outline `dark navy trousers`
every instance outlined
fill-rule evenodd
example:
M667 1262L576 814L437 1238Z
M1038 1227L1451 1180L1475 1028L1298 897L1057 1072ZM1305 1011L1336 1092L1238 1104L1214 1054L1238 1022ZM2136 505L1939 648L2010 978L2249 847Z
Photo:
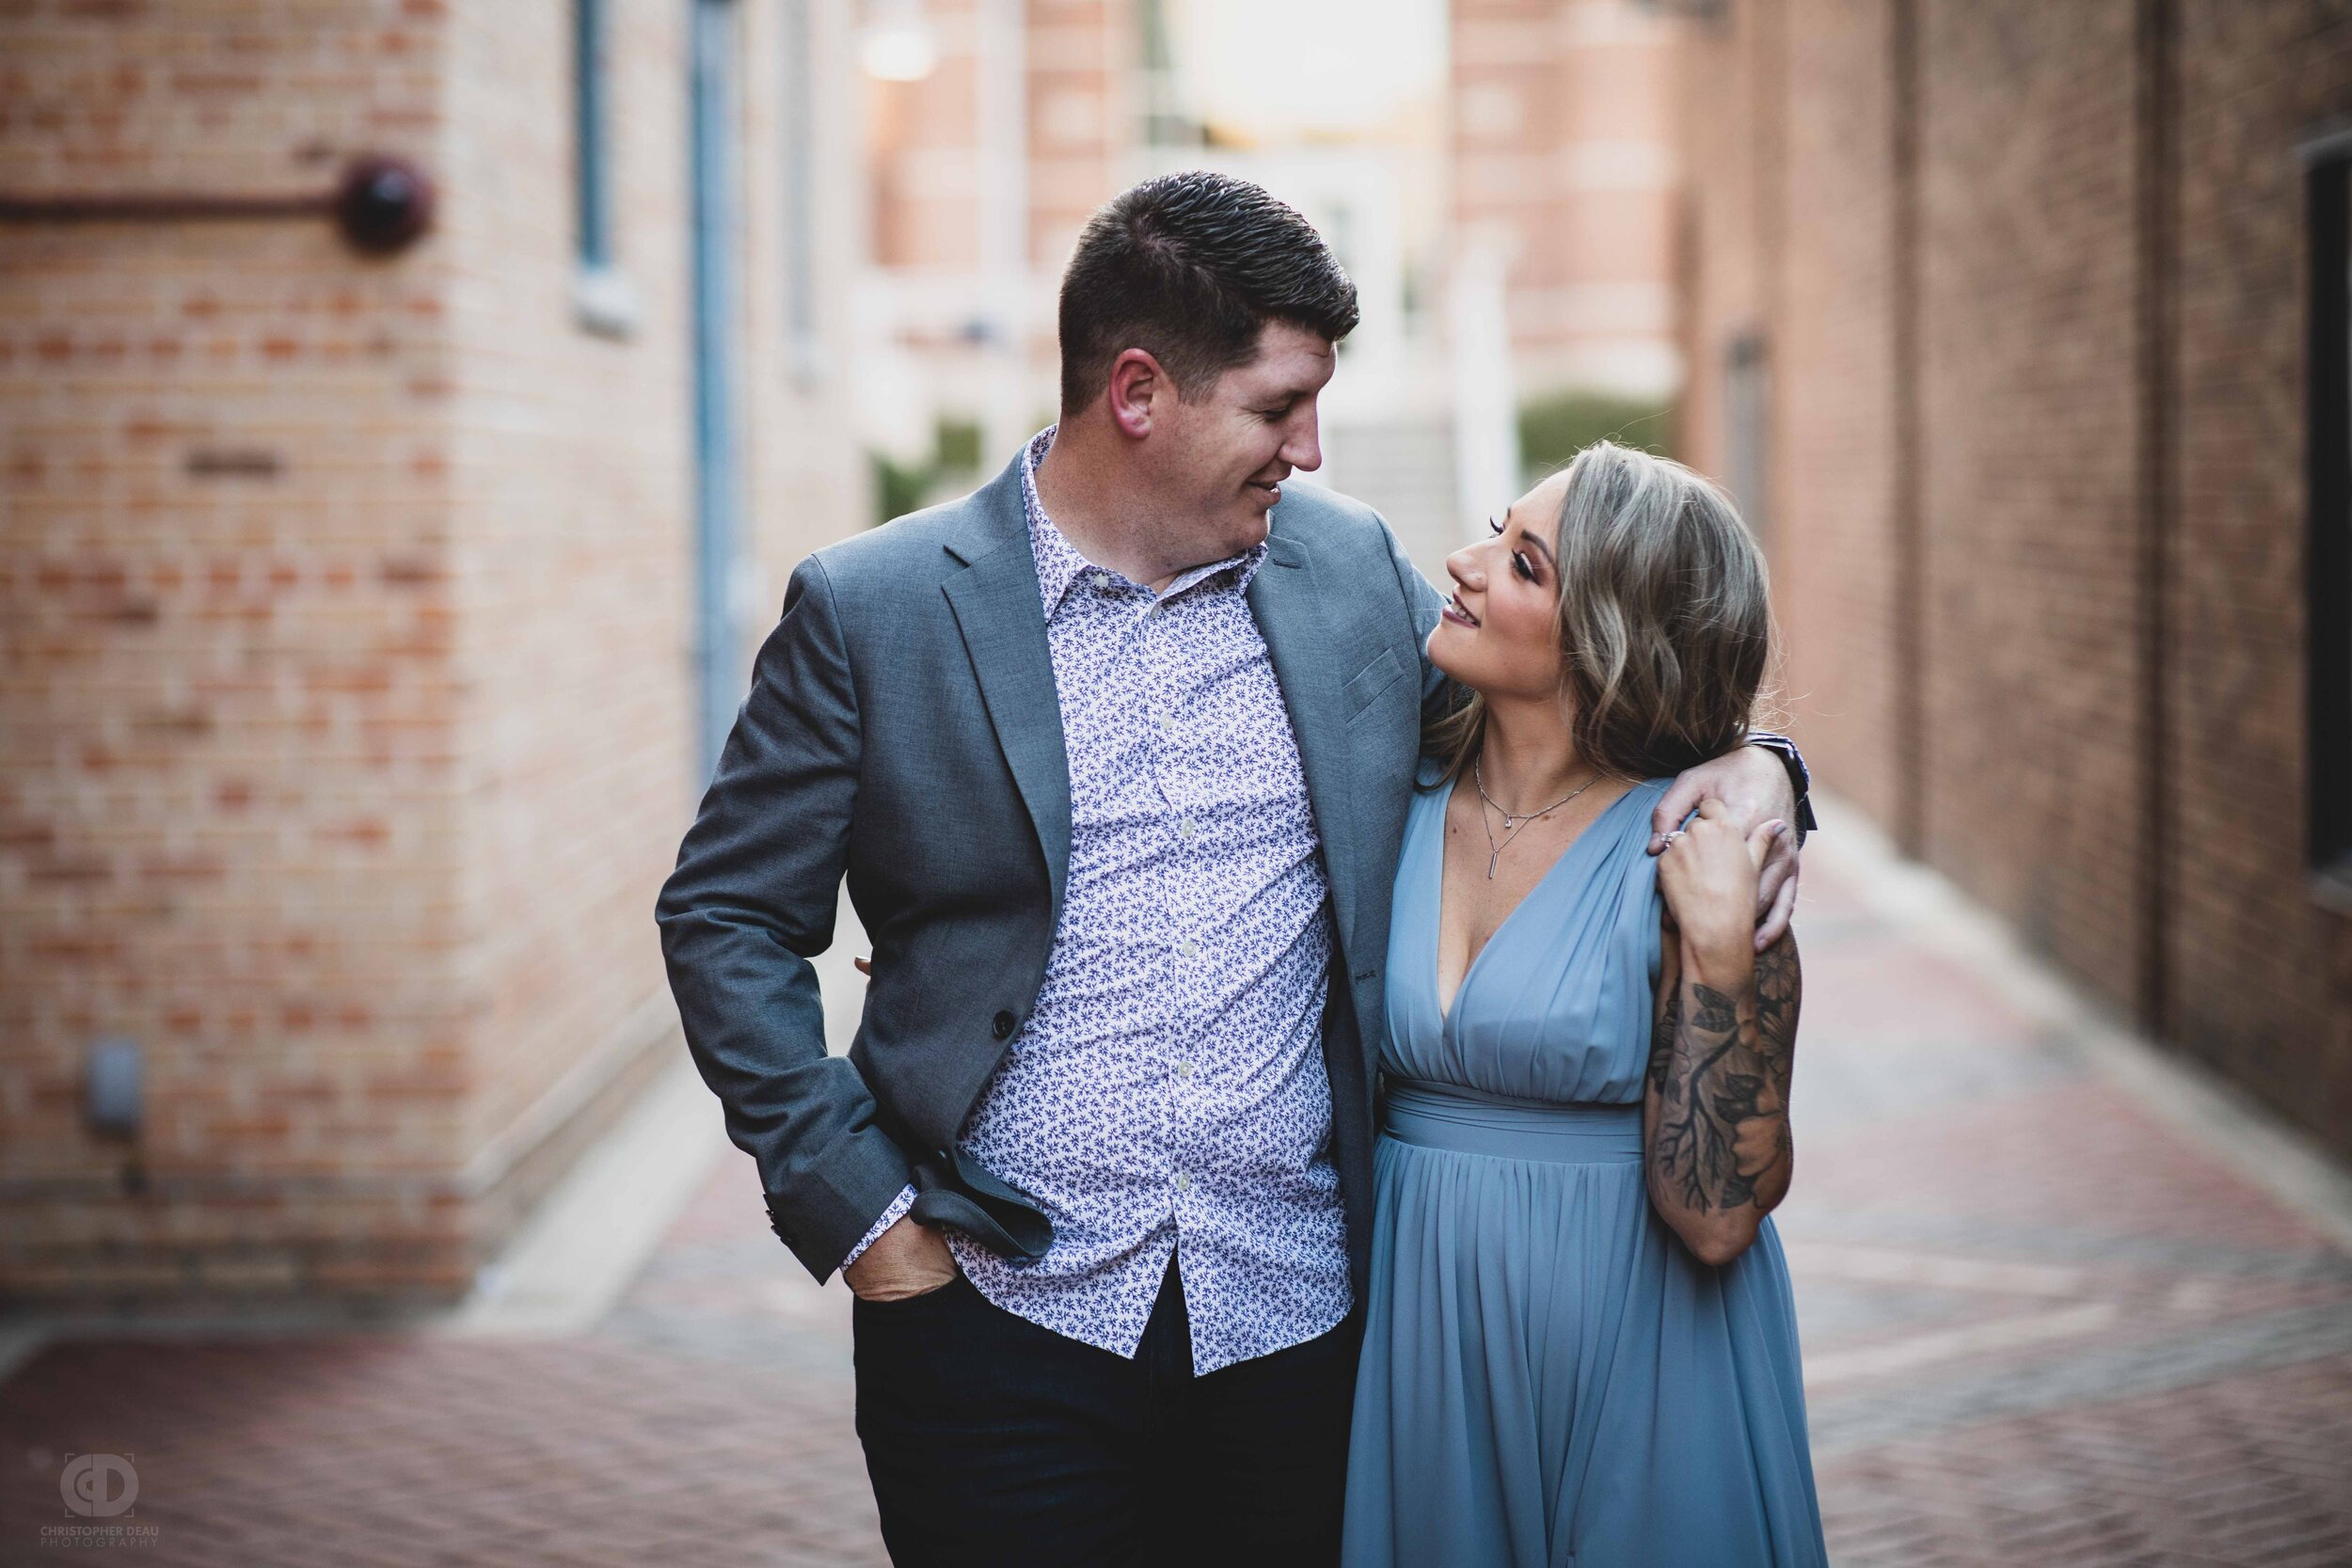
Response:
M1314 1341L1195 1376L1184 1294L1172 1264L1133 1361L1057 1334L992 1305L965 1279L903 1302L854 1304L857 1419L887 1546L898 1568L1123 1568L1130 1564L1220 1568L1311 1568L1337 1562L1350 1413L1360 1334L1357 1315Z

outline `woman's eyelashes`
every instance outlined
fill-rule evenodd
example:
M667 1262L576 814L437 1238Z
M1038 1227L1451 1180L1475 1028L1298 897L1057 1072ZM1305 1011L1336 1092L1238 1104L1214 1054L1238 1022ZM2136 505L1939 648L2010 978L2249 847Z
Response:
M1516 575L1532 583L1538 580L1537 574L1525 554L1514 551L1511 557L1513 569ZM1504 521L1491 517L1488 521L1491 533L1499 537L1505 531Z

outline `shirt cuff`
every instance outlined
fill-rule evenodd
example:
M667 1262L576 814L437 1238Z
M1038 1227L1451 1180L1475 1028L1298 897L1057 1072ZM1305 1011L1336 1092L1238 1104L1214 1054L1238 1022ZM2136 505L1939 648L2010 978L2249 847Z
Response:
M916 1189L911 1184L903 1188L862 1238L841 1261L840 1268L846 1271L887 1230L908 1212L916 1197Z

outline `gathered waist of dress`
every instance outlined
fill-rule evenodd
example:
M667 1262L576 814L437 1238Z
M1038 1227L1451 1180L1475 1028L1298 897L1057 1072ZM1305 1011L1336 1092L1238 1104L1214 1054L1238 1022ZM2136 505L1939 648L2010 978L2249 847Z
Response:
M1638 1163L1643 1156L1643 1103L1558 1103L1512 1099L1454 1085L1391 1078L1388 1084L1383 1127L1385 1135L1414 1146L1504 1158L1574 1164Z

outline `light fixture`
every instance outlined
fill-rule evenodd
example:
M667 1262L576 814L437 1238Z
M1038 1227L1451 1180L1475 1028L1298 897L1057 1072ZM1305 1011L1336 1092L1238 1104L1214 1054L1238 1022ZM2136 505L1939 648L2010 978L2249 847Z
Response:
M863 67L869 75L882 80L898 82L919 81L929 76L937 65L938 51L933 30L926 15L922 0L868 0L866 23L862 34L860 51Z

